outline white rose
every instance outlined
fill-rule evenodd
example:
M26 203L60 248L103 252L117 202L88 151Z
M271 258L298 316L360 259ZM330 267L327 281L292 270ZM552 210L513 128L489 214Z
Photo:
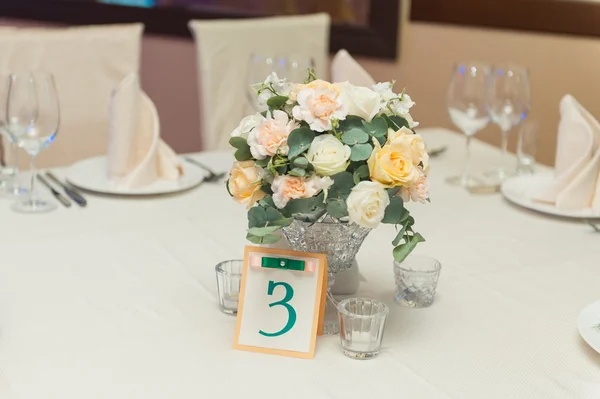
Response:
M323 134L314 139L307 153L307 158L314 168L317 174L323 176L331 176L346 170L352 149L338 140L335 136L328 134Z
M257 114L250 115L243 118L240 122L237 128L231 133L231 137L241 137L247 139L249 132L258 126L261 122L266 119L259 113L255 113Z
M382 107L380 94L366 87L355 86L347 82L342 85L343 96L344 100L343 101L347 108L348 114L358 116L369 122L380 112Z
M384 216L386 207L390 204L389 197L383 185L377 182L369 181L362 181L352 189L347 201L348 212L350 221L366 228L376 228Z

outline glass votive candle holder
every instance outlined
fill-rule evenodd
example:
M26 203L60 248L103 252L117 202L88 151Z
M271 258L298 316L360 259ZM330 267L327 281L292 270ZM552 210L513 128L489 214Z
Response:
M433 258L426 256L416 255L412 255L400 263L394 261L394 270L396 287L395 294L395 301L399 304L403 306L415 308L428 307L433 303L441 268L440 262Z
M361 360L370 359L376 357L380 352L386 319L389 311L387 306L383 303L374 299L362 298L349 298L342 301L338 304L338 310L340 326L340 337L343 354L349 357Z
M218 263L215 269L216 271L217 284L220 308L224 313L232 315L237 315L238 307L238 303L240 291L243 265L243 260L229 260Z

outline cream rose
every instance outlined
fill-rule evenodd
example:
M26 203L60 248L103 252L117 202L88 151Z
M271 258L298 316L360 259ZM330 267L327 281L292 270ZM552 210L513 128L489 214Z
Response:
M323 134L314 139L307 153L307 158L314 168L317 174L323 176L330 176L346 170L351 153L351 148L338 140L335 136L328 134Z
M319 177L315 175L309 178L285 175L281 175L274 178L271 188L273 192L273 201L277 208L283 209L291 199L309 198L314 196L323 190L327 190L333 183L332 179L328 177Z
M228 189L236 202L246 205L249 210L253 206L255 202L263 198L266 194L261 189L261 179L259 175L260 168L256 167L254 161L246 161L242 162L235 162L231 171L228 183Z
M367 162L369 168L371 179L380 183L387 187L405 186L409 186L416 182L420 175L420 170L413 164L411 155L404 146L390 141L388 141L382 148L377 140L374 140L374 150Z
M366 87L355 86L347 82L342 85L342 92L347 109L349 115L355 115L364 119L369 123L381 110L382 106L380 94Z
M369 228L376 228L384 216L386 207L390 204L389 197L383 185L377 182L367 181L360 181L352 190L346 201L347 203L349 218L350 221L357 224L362 227Z
M283 155L287 155L289 148L287 142L288 137L291 132L299 126L297 122L289 118L285 112L278 110L274 110L271 116L269 113L264 120L249 133L248 138L248 144L253 157L260 160L278 153Z
M423 166L423 169L428 170L428 165L429 157L426 151L425 144L422 138L419 134L415 134L409 129L403 126L400 130L388 132L388 141L403 148L404 148L403 153L409 156L415 166L422 162Z
M297 95L297 99L298 105L294 106L292 112L295 119L304 121L308 123L310 128L317 132L324 132L332 129L332 120L344 120L348 114L347 109L343 102L343 99L338 88L330 83L329 86L321 84L313 88L308 85L299 91Z
M257 114L250 115L243 118L240 122L237 128L231 133L231 137L241 137L247 139L250 132L266 119L259 113L255 113Z
M429 189L427 177L423 173L420 178L412 185L408 187L401 187L399 194L405 202L413 201L416 202L425 203L429 197Z

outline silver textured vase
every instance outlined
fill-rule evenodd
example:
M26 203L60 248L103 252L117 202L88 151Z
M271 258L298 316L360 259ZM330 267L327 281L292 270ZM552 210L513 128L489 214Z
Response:
M346 270L351 267L352 263L364 240L371 230L357 225L339 221L328 216L316 222L308 222L296 220L289 226L283 228L283 233L293 251L308 252L326 254L328 266L328 290L323 331L324 334L339 334L339 323L337 311L337 302L331 294L330 289L334 282L335 274Z

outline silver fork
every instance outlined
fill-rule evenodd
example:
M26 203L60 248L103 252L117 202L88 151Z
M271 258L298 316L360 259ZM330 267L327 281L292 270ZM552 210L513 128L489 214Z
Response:
M600 233L600 229L599 225L598 225L594 223L590 220L589 219L585 219L584 222L589 225L589 226L593 228L594 231Z
M190 163L204 170L208 173L208 175L205 179L205 181L210 182L215 182L221 180L226 174L226 172L218 173L214 172L213 170L196 160L190 157L184 157L185 160Z

